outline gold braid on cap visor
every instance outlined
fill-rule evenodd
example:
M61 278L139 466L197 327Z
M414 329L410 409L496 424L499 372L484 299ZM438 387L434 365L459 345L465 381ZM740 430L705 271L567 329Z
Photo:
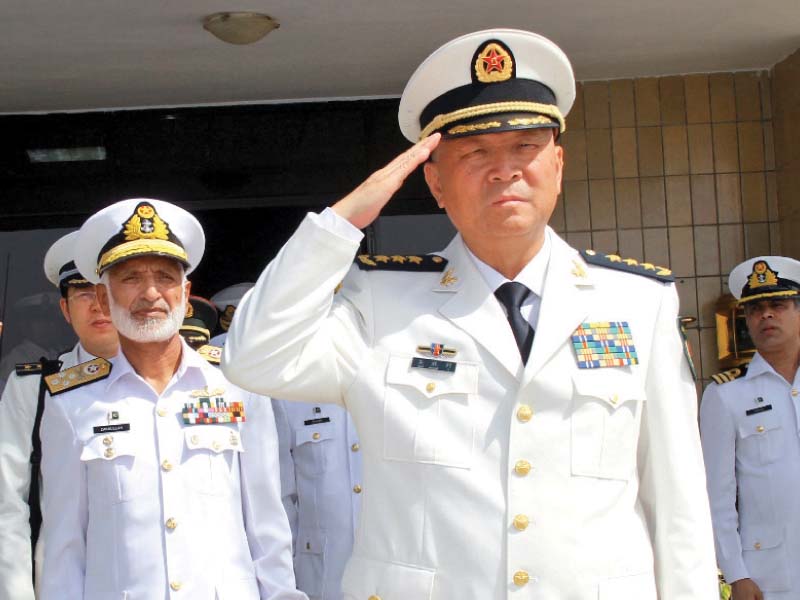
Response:
M205 336L206 338L210 338L210 333L209 329L198 326L190 325L181 325L179 329L181 332L186 331L196 332L201 334Z
M467 107L445 114L440 114L433 118L420 134L419 139L424 139L434 132L452 123L466 119L501 113L514 113L527 112L540 114L554 118L559 124L559 130L562 134L566 129L565 120L557 106L533 102L517 101L508 101Z
M154 254L170 256L188 264L188 257L185 250L178 245L172 242L164 240L144 240L140 239L124 243L109 250L101 256L96 271L99 276L108 267L114 263L122 259L141 254Z
M766 298L781 297L789 297L798 295L798 290L785 290L783 291L767 292L746 297L738 300L737 304L741 305L749 302Z

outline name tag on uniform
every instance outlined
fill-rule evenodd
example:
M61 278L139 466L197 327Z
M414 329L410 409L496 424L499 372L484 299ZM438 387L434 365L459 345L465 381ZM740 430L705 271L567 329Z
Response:
M110 425L98 426L93 427L94 434L98 434L111 432L130 431L130 424L126 423L120 424L114 424Z
M319 418L307 420L303 421L305 426L310 426L323 423L327 423L331 421L329 417L321 417L323 418Z
M450 361L413 357L411 364L411 368L430 369L447 372L455 372L457 363Z
M774 409L773 408L771 404L752 409L746 410L746 416L750 416Z

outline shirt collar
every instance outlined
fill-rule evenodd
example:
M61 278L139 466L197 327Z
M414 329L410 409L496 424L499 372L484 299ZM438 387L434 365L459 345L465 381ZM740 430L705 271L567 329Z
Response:
M542 297L545 277L550 257L552 244L549 229L546 229L542 247L515 278L514 281L524 284L529 289L538 297ZM507 278L473 254L465 244L466 249L474 264L492 292L496 291L502 284L508 282Z
M180 339L182 347L181 360L177 370L173 376L173 380L181 379L189 368L194 368L203 369L210 366L199 354L190 348L183 338ZM120 350L115 357L109 359L112 364L112 368L111 373L107 380L106 389L127 374L132 374L137 377L139 377L135 371L122 350Z

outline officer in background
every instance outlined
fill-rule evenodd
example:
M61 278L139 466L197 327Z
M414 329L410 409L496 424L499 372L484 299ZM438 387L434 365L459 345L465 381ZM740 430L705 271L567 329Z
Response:
M698 432L696 391L677 325L678 297L668 269L571 248L547 226L561 188L563 149L555 143L576 93L570 62L555 44L536 34L513 30L491 30L462 36L436 51L415 71L400 100L399 119L403 133L416 144L322 214L309 214L236 310L222 358L223 372L240 385L287 400L338 403L349 410L359 431L364 473L360 525L342 585L345 599L422 600L537 598L541 600L700 600L718 594L709 508ZM407 176L422 163L429 189L460 232L440 255L356 255L362 235Z
M726 580L732 587L734 600L787 600L800 598L800 437L800 308L800 261L780 256L762 256L747 260L733 269L728 282L730 290L743 307L748 331L757 351L750 364L713 376L714 382L706 388L701 405L701 429L718 560Z
M184 318L190 287L186 277L201 260L205 243L203 230L195 217L170 203L146 199L130 199L113 204L89 218L79 231L75 253L76 264L97 286L99 302L119 331L121 353L110 362L99 358L45 379L50 393L43 418L44 536L45 548L41 600L129 598L234 598L238 600L300 600L306 596L295 589L291 560L291 533L280 498L277 440L271 406L235 387L185 343L177 332Z
M41 519L39 508L39 462L41 457L39 427L45 392L42 380L43 375L99 357L110 358L118 352L118 338L109 318L103 314L97 301L94 285L80 275L73 260L74 246L77 232L72 232L56 241L47 252L44 261L44 271L49 281L61 291L60 307L64 318L72 327L79 340L72 350L52 360L20 364L9 378L0 401L0 505L0 600L34 600L34 587L32 581L32 546L36 547ZM41 567L41 543L36 552L37 576Z
M254 285L252 282L242 282L227 287L219 291L211 297L211 301L216 307L219 312L219 329L222 331L211 339L211 344L217 346L223 346L235 310L242 298Z
M189 302L183 322L179 330L180 334L191 348L197 350L203 346L209 344L212 333L216 327L218 320L217 309L211 301L205 298L194 295L189 296Z

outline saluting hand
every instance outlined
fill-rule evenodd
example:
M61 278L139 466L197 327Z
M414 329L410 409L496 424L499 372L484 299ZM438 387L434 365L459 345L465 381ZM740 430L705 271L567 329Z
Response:
M335 212L359 229L366 227L375 220L396 191L401 187L404 181L418 166L426 161L441 139L441 134L436 133L419 142L393 160L383 168L375 172L352 192L331 207Z
M738 580L731 584L732 593L731 600L763 600L763 595L760 589L752 579L746 578L744 579Z

